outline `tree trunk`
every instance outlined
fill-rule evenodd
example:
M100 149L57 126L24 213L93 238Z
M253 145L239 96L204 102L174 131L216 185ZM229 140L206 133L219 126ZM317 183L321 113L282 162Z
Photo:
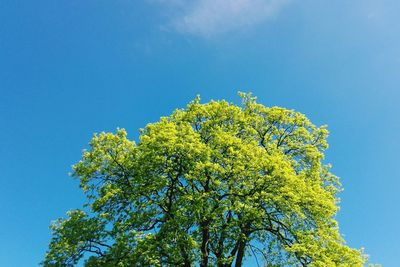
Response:
M186 251L184 246L180 245L179 247L180 247L182 257L183 257L184 262L183 266L186 267L190 267L192 266L190 261L189 256Z
M202 227L202 242L200 250L201 250L201 262L200 267L207 267L208 265L208 259L209 253L208 244L210 236L209 231L209 227L208 222L204 222L201 227Z
M245 249L246 243L244 239L243 239L239 241L239 244L236 258L235 267L241 267L242 265L243 260L245 252Z

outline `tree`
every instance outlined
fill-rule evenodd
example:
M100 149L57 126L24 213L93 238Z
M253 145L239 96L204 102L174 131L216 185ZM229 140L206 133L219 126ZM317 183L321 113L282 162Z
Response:
M249 94L240 93L243 103L239 106L223 101L212 101L201 105L199 97L189 103L186 109L176 110L170 117L164 117L140 130L140 140L137 144L128 139L125 129L118 129L116 133L95 134L81 160L73 168L73 176L77 177L88 200L84 210L69 211L67 219L60 219L52 224L53 236L43 266L74 266L82 259L87 266L200 266L241 267L246 257L256 257L257 263L262 261L268 266L362 266L366 259L361 251L349 248L339 233L337 222L334 217L338 209L337 193L341 190L338 178L329 172L330 166L323 163L324 151L328 146L326 140L328 132L325 126L315 127L303 114L279 107L265 107Z

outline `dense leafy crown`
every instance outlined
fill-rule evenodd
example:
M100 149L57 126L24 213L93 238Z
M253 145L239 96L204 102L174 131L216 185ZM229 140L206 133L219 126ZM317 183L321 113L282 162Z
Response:
M336 195L340 188L337 177L329 173L329 166L322 163L327 144L326 140L328 132L325 126L316 127L301 113L278 107L266 107L257 103L255 98L248 94L241 94L243 105L239 106L223 101L212 101L202 105L198 97L184 109L175 111L171 116L161 118L159 122L149 124L142 130L138 144L128 139L126 131L120 128L116 133L103 133L94 135L89 150L84 151L82 160L74 166L74 176L80 180L80 184L88 199L85 210L69 211L67 219L60 219L52 225L53 237L44 261L43 266L73 266L82 260L87 266L242 266L245 257L254 257L257 263L267 266L362 266L365 259L361 252L347 247L338 231L338 226L334 217L338 209Z

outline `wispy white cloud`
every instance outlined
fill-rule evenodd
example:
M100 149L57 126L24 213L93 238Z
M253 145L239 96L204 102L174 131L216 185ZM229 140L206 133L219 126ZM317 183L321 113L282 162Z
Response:
M278 14L280 10L290 2L290 0L193 0L189 1L179 0L154 0L172 10L173 14L168 25L180 33L194 35L204 37L211 37L243 29L262 23Z

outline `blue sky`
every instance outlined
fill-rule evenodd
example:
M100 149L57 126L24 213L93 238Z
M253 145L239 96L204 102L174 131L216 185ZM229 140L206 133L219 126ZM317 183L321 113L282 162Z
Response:
M342 202L338 218L341 230L350 246L364 247L371 260L387 266L398 266L400 227L399 195L400 173L398 166L400 121L400 34L399 1L379 0L328 1L272 0L236 0L216 1L150 0L144 1L122 0L85 0L37 1L1 0L0 5L0 221L0 265L11 267L37 266L43 257L50 239L49 222L65 215L66 210L81 207L83 198L76 181L69 177L70 166L80 159L81 150L86 147L94 132L113 131L118 127L126 128L131 138L138 138L138 129L179 107L183 107L199 93L205 102L211 99L226 99L239 104L238 90L253 92L262 104L283 106L303 112L317 125L328 124L331 132L326 161L333 163L333 172L340 177L345 189L340 195Z

